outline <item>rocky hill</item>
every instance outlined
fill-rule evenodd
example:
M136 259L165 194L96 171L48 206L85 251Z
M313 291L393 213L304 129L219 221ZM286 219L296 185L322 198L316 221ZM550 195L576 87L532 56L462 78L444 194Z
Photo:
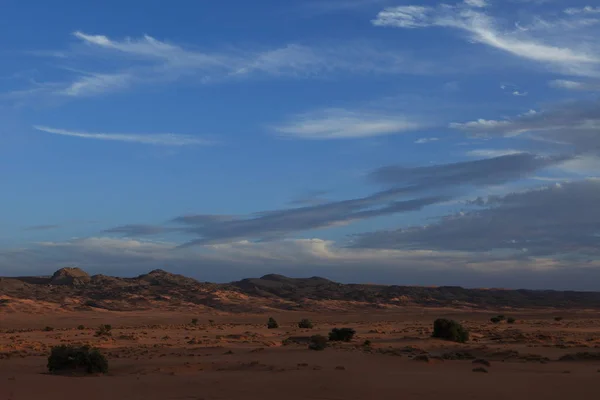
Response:
M399 307L411 305L449 307L492 308L506 307L519 308L577 308L600 309L600 292L574 292L486 289L466 289L459 287L426 287L355 284L342 284L318 277L297 279L278 275L267 275L260 278L252 278L226 284L207 283L158 269L131 279L101 275L90 275L78 268L64 268L47 277L22 277L0 278L0 312L19 311L19 304L36 302L53 305L63 310L136 310L157 308L166 309L203 308L227 312L261 312L275 309L296 310L342 309Z

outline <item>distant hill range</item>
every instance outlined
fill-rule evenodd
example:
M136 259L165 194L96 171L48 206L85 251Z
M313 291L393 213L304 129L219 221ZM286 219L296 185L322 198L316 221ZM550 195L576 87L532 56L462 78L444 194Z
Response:
M303 310L308 311L331 310L347 310L371 308L391 308L411 306L475 308L555 308L600 309L600 292L551 291L486 289L467 289L459 287L436 287L394 286L363 284L343 284L317 277L299 279L276 275L267 275L260 278L252 278L226 284L207 283L158 269L131 279L101 275L90 275L78 268L64 268L47 277L18 277L0 278L0 313L56 309L69 310L91 310L98 309L128 311L150 309L202 309L229 312L263 312L273 310Z

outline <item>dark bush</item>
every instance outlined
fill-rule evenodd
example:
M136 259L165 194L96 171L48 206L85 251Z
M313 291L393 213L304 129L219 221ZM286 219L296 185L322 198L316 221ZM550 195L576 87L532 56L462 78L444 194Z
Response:
M326 337L322 335L315 335L310 338L310 339L308 348L312 350L316 350L318 351L323 350L327 347L327 343L328 341Z
M564 319L562 318L564 317L555 317L554 320L558 322Z
M108 324L102 324L104 325L100 325L98 329L96 331L95 336L112 336L111 330L112 328L112 326Z
M98 349L94 349L88 346L79 347L68 345L61 345L52 348L48 361L47 367L50 373L70 372L91 374L96 373L104 373L108 372L108 362L105 356L100 353Z
M84 330L85 328L85 326L83 325L78 325L77 328L79 330Z
M267 324L268 329L275 329L279 327L278 323L277 322L274 318L270 317Z
M334 328L329 334L329 340L332 341L343 341L347 342L351 341L354 336L356 333L355 329L349 328Z
M311 321L307 319L303 319L298 323L298 327L302 329L312 329L313 327L313 325Z
M512 324L516 322L516 319L512 317L509 317L507 320L508 325L509 324Z
M502 321L503 320L504 320L507 318L503 315L498 315L497 318Z
M47 326L42 330L48 332L55 330L54 329L54 328L49 326Z
M371 340L365 340L363 344L363 346L368 347L370 347L372 343Z
M191 322L193 325L197 325L198 321L198 320L197 318L193 318L191 321Z
M502 322L500 321L502 320L497 317L493 317L489 320L493 323L498 324L496 323Z
M463 343L469 340L469 334L467 330L459 323L455 321L446 319L440 319L435 320L433 332L432 336L436 338Z

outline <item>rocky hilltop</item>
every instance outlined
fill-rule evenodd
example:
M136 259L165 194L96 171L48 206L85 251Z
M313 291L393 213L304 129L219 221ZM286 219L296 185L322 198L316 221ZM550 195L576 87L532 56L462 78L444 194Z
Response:
M557 308L600 309L600 292L575 292L487 289L467 289L459 287L427 287L356 284L341 284L321 277L301 278L291 278L274 274L223 284L201 282L194 279L160 270L156 270L133 278L125 278L102 275L90 275L78 268L64 268L47 277L14 277L0 278L0 312L18 312L26 304L43 304L64 310L91 310L98 309L127 311L158 308L165 309L209 309L226 312L260 312L277 309L284 310L302 310L378 308L388 308L408 306L488 308Z

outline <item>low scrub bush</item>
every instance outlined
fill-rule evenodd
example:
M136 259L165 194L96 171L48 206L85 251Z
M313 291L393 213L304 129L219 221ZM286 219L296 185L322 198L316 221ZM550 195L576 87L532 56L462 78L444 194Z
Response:
M277 322L274 318L270 317L267 324L268 329L275 329L279 327L278 323Z
M112 336L112 331L111 333L112 327L112 326L108 324L102 324L104 325L100 325L96 331L95 336Z
M467 330L459 323L453 320L443 319L442 318L435 320L433 332L432 336L436 338L463 343L469 340L469 334Z
M312 350L316 350L318 351L323 350L327 347L327 343L328 341L326 337L322 335L315 335L310 338L308 349Z
M306 319L303 319L298 323L298 327L302 329L311 329L313 328L313 324L310 320Z
M51 348L51 353L48 359L47 367L50 373L55 373L66 372L91 374L96 373L104 373L108 372L108 362L105 356L101 354L99 350L86 346L79 347L68 345L62 345Z
M356 333L355 329L349 328L334 328L329 334L329 340L332 341L342 341L347 342L351 341L354 336Z

